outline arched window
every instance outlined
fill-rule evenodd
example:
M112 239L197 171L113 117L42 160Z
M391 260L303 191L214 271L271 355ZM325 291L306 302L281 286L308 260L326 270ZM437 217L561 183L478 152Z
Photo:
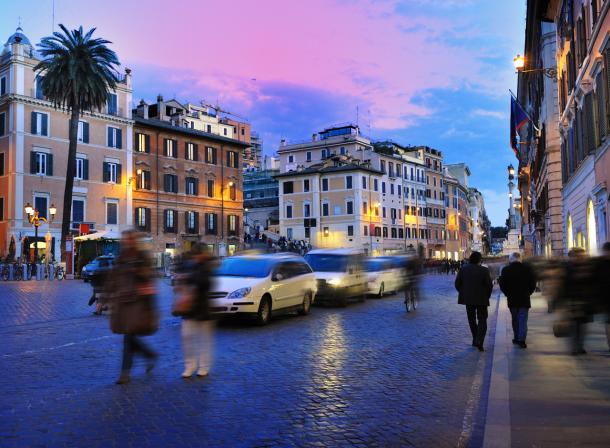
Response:
M596 229L596 222L593 202L590 198L587 205L587 217L586 215L587 223L587 234L588 250L590 254L596 253L597 248L597 240L596 236L597 232Z
M571 215L568 215L567 222L567 242L568 250L572 249L574 247L573 228L572 219Z

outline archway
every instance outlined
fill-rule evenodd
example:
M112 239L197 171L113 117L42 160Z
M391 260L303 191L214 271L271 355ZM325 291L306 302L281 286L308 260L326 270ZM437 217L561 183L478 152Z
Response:
M574 247L573 228L572 219L571 215L568 215L567 220L567 244L568 250L572 249Z
M596 253L597 247L597 235L595 214L594 209L593 202L590 198L587 205L587 214L586 218L587 222L587 234L588 250L590 254Z

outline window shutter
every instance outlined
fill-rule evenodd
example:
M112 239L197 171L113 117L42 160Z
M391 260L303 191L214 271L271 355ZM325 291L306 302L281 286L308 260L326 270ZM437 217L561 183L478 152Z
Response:
M103 182L109 182L110 179L109 166L107 162L103 162Z
M135 227L138 228L140 228L140 224L138 220L138 212L140 208L139 207L135 207L137 208L134 208L134 217L133 222L135 223Z
M172 183L173 191L174 193L178 193L178 176L176 175L172 175Z
M116 146L118 149L122 149L122 129L118 128L120 129L117 129L117 139Z
M597 127L599 135L599 145L606 135L606 98L603 77L603 73L601 70L596 77L596 83L597 89L596 93L597 103Z
M232 167L230 158L231 152L232 151L227 151L226 154L226 166L228 167Z
M150 232L151 228L151 211L149 208L145 208L145 230L149 232Z
M84 159L83 162L83 180L88 180L89 178L89 161L88 159Z
M166 232L168 231L167 222L168 210L164 210L163 213L163 228L164 232Z
M188 152L189 142L185 142L184 147L184 157L187 161L189 159L188 154Z
M145 137L145 151L146 153L150 153L150 135L146 134Z
M117 184L121 184L122 172L122 166L121 164L117 164L116 173L116 182Z
M107 130L107 145L108 147L112 147L113 146L112 137L112 128L108 127Z
M168 153L167 151L168 147L168 139L163 138L163 155L167 157Z
M173 216L174 220L173 221L173 233L178 233L178 225L179 221L178 217L178 213L176 210L172 210L171 212Z
M176 158L178 157L178 143L176 139L172 140L173 157Z
M81 122L83 123L83 143L89 143L89 123L85 122Z
M31 112L31 132L32 134L36 134L38 133L37 126L37 113L35 112Z
M34 151L33 150L30 154L30 174L36 174L36 157L37 153Z
M195 178L194 181L194 192L195 196L197 196L199 195L198 188L198 179Z
M189 226L189 212L187 211L184 212L185 220L184 218L185 224L185 232L189 234L191 229L187 226Z
M193 156L194 161L198 161L198 144L193 144Z
M610 132L610 45L603 51L604 67L603 71L605 80L605 89L604 89L606 104L606 126L607 132Z
M216 148L212 148L212 164L217 164L217 150Z
M217 234L218 224L218 215L214 213L215 214L212 214L213 227L212 232L215 236Z
M194 212L194 227L195 233L199 233L199 212Z
M47 158L46 175L49 176L53 176L53 155L51 154L47 154Z
M150 171L144 171L144 188L148 190L152 189L151 188L151 175Z
M240 221L239 216L235 216L235 235L239 235L240 233Z

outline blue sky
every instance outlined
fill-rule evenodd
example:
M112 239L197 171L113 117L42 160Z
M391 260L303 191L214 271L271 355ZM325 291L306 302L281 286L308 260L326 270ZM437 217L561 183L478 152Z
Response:
M356 120L358 114L361 130L375 139L390 138L402 144L428 145L443 151L446 163L466 162L472 171L471 184L483 192L493 225L503 225L508 209L506 166L515 160L508 143L509 90L517 85L511 58L523 49L525 1L477 0L311 0L307 2L279 0L231 1L184 0L178 5L159 0L143 2L111 0L97 1L55 0L55 21L70 26L98 27L98 33L111 41L123 64L134 70L134 101L154 99L158 93L184 101L218 101L223 108L245 117L264 138L264 151L270 155L277 149L280 139L301 140L329 125ZM52 0L22 0L18 2L3 2L0 23L0 37L5 40L16 28L19 16L25 33L34 43L52 30Z

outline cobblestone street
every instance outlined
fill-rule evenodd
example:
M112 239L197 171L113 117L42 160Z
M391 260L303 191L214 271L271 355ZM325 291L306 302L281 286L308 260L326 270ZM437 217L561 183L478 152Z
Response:
M263 328L244 322L222 322L216 330L215 363L208 379L181 380L180 320L170 316L171 288L161 283L163 318L160 331L146 341L161 354L156 369L147 376L142 365L135 366L131 384L115 386L121 355L121 337L110 332L107 317L94 316L87 304L91 287L79 281L0 283L0 330L3 342L0 355L2 360L0 431L3 446L419 446L479 446L483 429L485 377L492 354L496 301L491 304L488 350L482 354L471 347L464 307L458 306L451 276L430 275L424 281L425 297L416 313L406 313L398 295L341 308L314 308L309 316L282 316Z

